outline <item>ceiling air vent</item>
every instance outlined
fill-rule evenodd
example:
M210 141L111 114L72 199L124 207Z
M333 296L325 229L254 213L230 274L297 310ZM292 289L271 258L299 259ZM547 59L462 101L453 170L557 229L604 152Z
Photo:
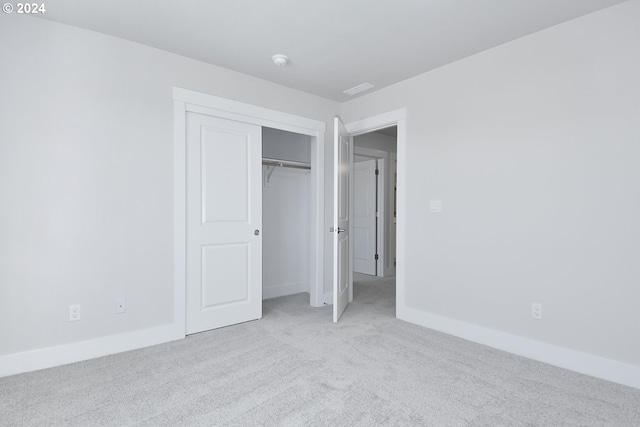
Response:
M365 91L374 87L374 85L368 83L364 83L344 91L343 93L352 96L358 93Z

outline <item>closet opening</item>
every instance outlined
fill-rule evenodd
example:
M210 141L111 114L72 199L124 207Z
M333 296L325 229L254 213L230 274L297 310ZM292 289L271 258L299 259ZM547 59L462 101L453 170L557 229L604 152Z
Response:
M262 289L263 300L278 297L302 293L311 294L311 262L314 227L311 218L312 196L311 163L311 136L262 126L262 233L263 238Z

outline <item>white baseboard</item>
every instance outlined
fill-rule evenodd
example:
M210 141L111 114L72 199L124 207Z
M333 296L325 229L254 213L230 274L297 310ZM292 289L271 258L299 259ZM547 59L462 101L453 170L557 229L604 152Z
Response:
M515 335L449 318L407 307L398 307L397 318L412 323L472 341L535 360L609 381L640 389L640 366L625 363L541 342Z
M263 300L273 298L305 292L309 292L309 283L302 282L298 283L283 284L271 286L263 286L262 292L262 296Z
M333 292L325 292L324 295L324 303L327 305L333 305Z
M5 355L0 355L0 377L18 374L67 364L137 349L185 338L185 330L174 324L163 326L93 339L84 341Z

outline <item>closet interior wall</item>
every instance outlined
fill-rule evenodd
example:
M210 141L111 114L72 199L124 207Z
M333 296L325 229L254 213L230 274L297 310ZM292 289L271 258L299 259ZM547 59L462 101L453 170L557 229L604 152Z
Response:
M270 162L263 162L262 170L263 174L263 299L271 298L309 291L310 281L310 232L311 228L310 217L310 168L299 167L301 165L310 165L311 157L311 137L284 131L263 127L262 137L263 149L263 159L274 159L283 161L284 166L272 166ZM294 162L298 167L287 167L285 162Z

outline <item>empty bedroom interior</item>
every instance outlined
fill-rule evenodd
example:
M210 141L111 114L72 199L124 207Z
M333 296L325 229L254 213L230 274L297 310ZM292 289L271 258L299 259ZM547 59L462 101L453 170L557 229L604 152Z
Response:
M39 369L51 368L51 384L93 370L102 371L123 351L139 363L161 350L188 360L187 341L213 353L216 339L237 359L251 364L248 356L234 353L235 342L253 340L283 360L318 350L309 336L320 335L328 345L371 345L351 338L349 327L331 322L326 307L309 303L309 237L288 246L297 263L290 278L275 266L286 264L287 253L275 251L264 255L263 293L266 299L263 319L186 338L177 315L174 260L174 87L189 90L324 123L324 242L318 242L323 282L318 285L326 303L332 291L333 119L338 114L347 126L401 110L406 115L397 128L397 152L385 164L387 190L391 189L392 160L398 155L397 271L387 255L382 276L397 277L396 319L370 318L356 296L344 315L357 331L368 321L378 329L428 346L432 337L442 337L452 348L481 344L477 353L514 368L535 361L552 365L549 376L571 379L571 385L588 384L596 402L598 390L614 390L628 422L640 420L640 409L627 405L640 397L640 220L640 0L628 0L608 5L350 99L320 95L247 74L59 20L4 14L0 18L0 35L4 41L0 63L0 328L0 395L7 396L20 387L14 378L24 378L25 388ZM288 224L307 237L309 170L262 166L264 214L277 234L286 233ZM333 392L350 376L346 366L330 365ZM335 350L338 358L372 370L376 361L358 363L343 350ZM302 157L287 159L309 164L309 137L301 137ZM81 320L69 322L69 305L82 304ZM278 392L301 385L284 371L291 384L274 380ZM298 326L282 323L290 314L309 314ZM126 313L114 313L114 302L125 298ZM299 363L322 369L319 356ZM585 423L608 424L609 419L577 418ZM385 226L390 229L391 201L387 197ZM559 401L589 412L565 395ZM481 363L474 366L480 379L485 374ZM320 372L307 374L318 383L322 383ZM278 133L267 129L263 141ZM537 423L548 424L554 419L537 418ZM397 373L411 374L399 363ZM18 413L21 403L5 410ZM226 363L218 352L212 360Z

